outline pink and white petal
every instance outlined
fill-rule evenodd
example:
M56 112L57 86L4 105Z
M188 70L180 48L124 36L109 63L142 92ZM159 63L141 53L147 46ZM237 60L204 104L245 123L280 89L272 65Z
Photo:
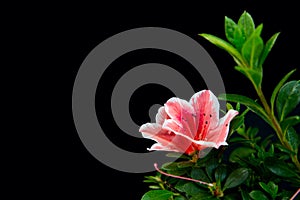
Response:
M194 138L197 131L197 125L195 116L195 112L193 108L187 101L177 98L172 98L165 103L165 108L166 112L172 120L176 121L182 128L185 132L186 135L192 138Z
M163 151L167 151L182 152L178 149L174 148L171 146L170 145L164 146L163 145L159 143L156 143L152 145L151 148L146 149L150 151L154 150Z
M202 132L199 129L203 129L204 128L204 124L207 123L209 127L206 128L209 129L213 129L218 125L219 115L219 108L220 106L217 97L209 90L202 90L192 96L189 102L193 107L196 113L198 119L198 131Z
M141 132L144 138L148 138L159 133L161 131L162 127L160 124L154 123L148 123L144 124L140 127L139 132Z
M228 135L229 129L229 125L231 120L237 115L238 115L238 111L234 110L229 110L225 116L221 118L218 125L214 130L210 130L207 135L207 141L211 141L216 143L217 145L216 149L217 148L222 145L227 145L226 140Z
M184 135L182 127L178 125L178 124L175 120L169 119L165 121L163 125L163 129L167 130L175 134L175 136L172 140L172 142L171 142L174 147L180 150L180 152L187 152L187 151L191 152L197 150L191 145L193 144L192 139L185 134Z
M194 113L194 110L192 106L185 100L184 100L177 98L174 97L170 99L165 103L165 110L167 114L168 114L170 118L179 122L180 123L182 119L182 117L183 111L189 113Z
M143 125L142 125L140 129L140 133L141 131L144 138L146 138L151 139L159 143L160 143L165 146L166 145L170 144L170 141L171 143L173 139L175 135L176 134L169 134L169 132L163 129L161 125L154 123L148 123Z
M167 116L168 116L165 110L165 107L163 106L158 109L158 113L156 115L156 123L162 125L165 120L166 118L167 120Z
M193 143L200 145L202 145L208 147L214 147L217 145L213 142L209 141L197 140L195 140L192 138L188 136L187 131L186 129L183 129L183 127L179 126L175 120L169 119L170 120L166 120L163 125L163 129L165 129L171 131L177 135L177 136L181 136L183 142L184 140L185 142L184 148L185 148ZM178 145L179 144L175 145L178 146ZM173 141L174 143L174 140Z

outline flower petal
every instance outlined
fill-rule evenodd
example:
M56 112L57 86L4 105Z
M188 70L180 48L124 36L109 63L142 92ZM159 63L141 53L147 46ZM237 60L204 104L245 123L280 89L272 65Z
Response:
M192 138L187 135L189 134L186 134L186 130L184 130L184 127L179 126L175 120L169 119L170 120L166 120L163 125L163 129L165 129L171 131L177 135L178 136L182 136L180 137L185 138L178 142L182 144L179 145L184 147L182 148L186 148L194 143L194 144L201 145L208 147L216 147L216 143L209 141L199 140L195 140ZM174 140L171 141L174 142Z
M173 135L168 133L169 132L163 129L162 130L162 126L156 123L146 123L140 127L139 131L142 132L143 137L146 138L151 139L166 146L167 145L171 142L174 136L174 133Z
M165 107L163 106L158 109L158 113L156 115L156 123L162 125L165 120L165 118L166 120L168 116L165 110Z
M232 119L238 114L238 111L234 110L229 110L225 116L221 118L218 125L214 130L210 130L207 135L207 140L210 141L214 142L217 144L216 148L220 148L218 147L222 145L227 145L226 140L228 135L229 129L229 124Z
M156 143L152 145L151 148L146 149L150 151L154 150L167 151L181 152L180 150L173 147L169 145L165 146L163 146L163 145L159 143Z
M180 98L172 98L166 102L165 105L165 110L168 115L172 120L176 121L177 124L180 124L181 127L183 132L189 137L194 138L196 133L196 127L197 127L196 123L195 112L193 108L187 101L179 99Z
M204 126L206 125L206 129L213 129L218 125L219 117L219 108L220 106L217 97L209 90L203 90L193 95L190 100L190 103L193 107L196 113L198 120L198 133L205 128Z

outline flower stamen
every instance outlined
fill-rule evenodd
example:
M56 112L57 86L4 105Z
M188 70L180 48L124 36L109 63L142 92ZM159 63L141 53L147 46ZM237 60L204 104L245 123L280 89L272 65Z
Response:
M210 186L214 186L213 185L212 183L209 183L202 181L190 178L178 176L176 175L169 174L160 170L158 167L157 163L154 163L154 166L157 171L164 175L175 178L186 180L195 182L206 185Z

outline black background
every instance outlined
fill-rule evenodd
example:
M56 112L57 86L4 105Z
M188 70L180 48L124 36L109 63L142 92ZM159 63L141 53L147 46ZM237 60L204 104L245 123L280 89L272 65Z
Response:
M38 79L34 84L36 86L46 82L43 86L46 101L39 107L44 114L51 116L49 120L44 120L45 124L40 130L40 148L33 148L33 163L39 163L29 167L30 171L22 171L26 175L20 184L23 188L31 188L25 190L29 195L38 192L46 196L89 199L139 199L148 189L148 185L143 182L143 177L154 173L140 174L133 174L117 171L104 165L93 157L85 148L79 138L74 125L71 106L73 85L77 71L85 58L91 50L104 40L120 32L134 28L151 26L169 28L183 33L199 42L208 52L220 70L227 92L241 94L256 98L255 93L250 84L244 77L233 69L234 63L231 57L226 53L198 36L199 33L209 33L225 38L224 31L224 16L228 16L236 21L245 9L253 16L256 25L264 23L262 37L266 40L277 32L281 32L277 42L265 64L263 88L267 97L270 97L272 90L281 78L292 69L299 68L299 15L296 4L291 1L281 1L279 5L272 1L263 6L257 1L243 1L243 3L236 3L229 1L221 3L214 1L204 3L200 1L196 3L177 3L173 2L167 5L150 1L136 4L126 5L118 3L113 4L85 5L80 3L61 5L40 5L35 9L29 11L15 21L21 24L20 30L24 31L25 47L31 47L36 51L30 56L40 58L35 60L39 66L35 71L39 74ZM172 96L171 92L156 85L145 86L135 93L132 98L130 110L132 117L137 123L142 124L149 121L147 107L153 103L163 103ZM100 117L104 125L111 126L113 136L108 136L118 146L136 152L143 152L153 143L146 139L136 139L118 131L111 120L105 117ZM160 56L162 52L149 51L147 52L136 52L123 60L124 65L131 67L151 61L156 61L176 67L178 63L189 65L173 55ZM111 77L121 75L117 69L112 69L104 78L105 86L99 86L96 97L96 108L99 113L111 116L106 106L100 106L108 100L100 100L99 93L107 99L115 80ZM196 85L197 81L193 75L186 73L196 90L204 89L202 84ZM299 79L299 69L290 79ZM155 94L146 96L146 91L157 91ZM47 152L47 156L42 156L41 151ZM27 183L31 178L33 183ZM108 92L103 93L102 89Z

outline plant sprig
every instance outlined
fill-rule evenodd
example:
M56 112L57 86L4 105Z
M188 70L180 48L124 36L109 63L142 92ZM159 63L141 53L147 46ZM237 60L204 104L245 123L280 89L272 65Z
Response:
M278 37L280 33L276 33L266 42L262 39L261 34L263 28L263 24L261 24L256 27L250 14L245 11L236 23L228 17L225 17L225 33L227 41L209 34L199 34L212 43L228 52L233 58L237 65L235 69L247 77L251 82L259 98L261 105L260 105L250 98L241 95L229 94L224 94L218 97L220 99L234 102L238 102L246 106L254 112L270 125L274 129L281 144L286 148L294 153L291 157L292 161L300 172L300 164L298 158L299 137L293 127L300 122L300 116L287 117L290 112L300 103L300 81L293 81L286 83L287 79L296 71L293 70L283 77L273 91L269 104L262 90L263 72L263 65Z

